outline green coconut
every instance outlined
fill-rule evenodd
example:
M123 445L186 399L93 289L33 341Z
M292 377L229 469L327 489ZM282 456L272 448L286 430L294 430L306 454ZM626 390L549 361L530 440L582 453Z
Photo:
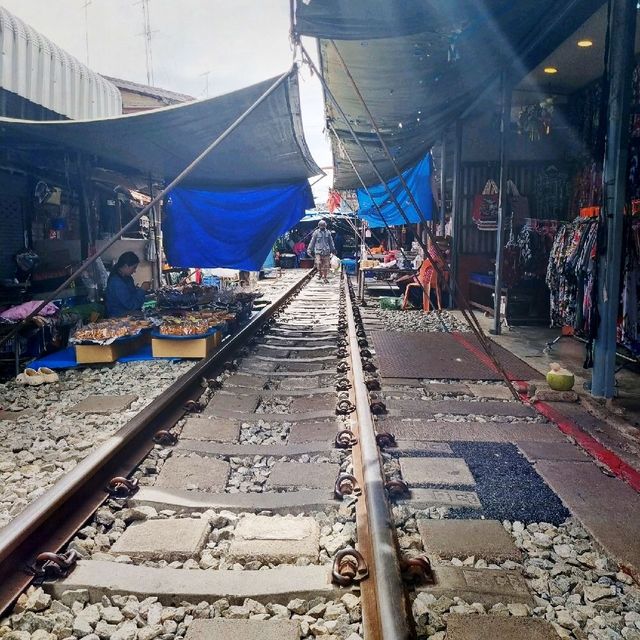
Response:
M546 381L551 389L557 391L568 391L573 388L575 381L574 374L557 363L550 363L550 370L546 376Z

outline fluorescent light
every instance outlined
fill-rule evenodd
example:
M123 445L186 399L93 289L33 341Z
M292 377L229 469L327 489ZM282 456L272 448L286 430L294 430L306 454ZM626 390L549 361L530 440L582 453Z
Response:
M549 66L551 67L545 67L544 69L544 73L551 75L558 73L558 69L555 67Z
M583 48L588 48L592 46L593 46L593 41L589 39L582 39L577 42L577 46Z

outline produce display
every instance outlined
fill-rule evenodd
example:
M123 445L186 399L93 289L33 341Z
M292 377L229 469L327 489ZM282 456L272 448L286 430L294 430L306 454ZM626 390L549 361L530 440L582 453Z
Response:
M77 330L73 338L74 342L91 342L101 344L106 344L112 342L117 339L136 335L145 329L150 329L153 325L152 321L144 318L123 317L121 318L115 318L89 324Z

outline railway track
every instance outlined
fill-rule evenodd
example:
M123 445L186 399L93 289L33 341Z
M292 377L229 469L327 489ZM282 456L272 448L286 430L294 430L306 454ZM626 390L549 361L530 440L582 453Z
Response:
M355 307L349 282L336 279L326 286L307 275L279 297L214 356L193 369L0 533L1 604L5 609L18 597L13 613L0 622L0 637L16 640L106 639L129 640L224 638L322 638L332 640L435 638L532 638L581 637L566 617L578 584L584 593L613 570L578 523L568 520L569 512L516 449L518 437L563 448L562 436L525 405L509 399L507 387L478 380L461 384L453 380L386 380L379 377L370 331L380 328L372 312ZM613 571L613 585L625 585L626 607L638 595L627 579ZM583 559L568 565L567 549L577 544ZM562 594L549 582L565 576L571 587ZM585 594L579 607L594 605ZM500 429L509 435L493 440ZM587 563L600 566L600 576Z

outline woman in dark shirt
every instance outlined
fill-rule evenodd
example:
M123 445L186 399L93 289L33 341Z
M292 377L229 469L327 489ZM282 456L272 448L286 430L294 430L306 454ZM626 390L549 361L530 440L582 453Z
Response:
M138 266L140 260L135 253L129 251L122 254L112 269L108 279L105 294L106 309L108 317L124 316L141 311L150 283L146 282L140 287L136 286L132 277Z

